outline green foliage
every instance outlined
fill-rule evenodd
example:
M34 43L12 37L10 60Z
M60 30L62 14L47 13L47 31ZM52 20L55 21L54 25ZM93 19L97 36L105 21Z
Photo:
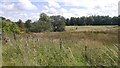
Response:
M52 27L51 23L44 21L37 21L37 23L34 23L31 28L30 30L33 32L48 32L52 31Z
M16 22L20 29L20 31L25 31L26 29L24 24L20 18L18 22Z
M85 18L85 25L93 25L94 20L93 17L89 17Z
M46 15L48 14L42 13L41 12L39 20L49 22L50 20L49 16Z
M25 23L25 26L27 30L27 32L29 32L32 25L31 24L31 20L28 19Z
M105 16L101 16L97 15L99 16L94 16L84 17L84 16L79 18L73 17L69 18L71 19L66 19L66 25L70 26L81 25L118 25L119 24L118 21L119 17L113 17Z
M0 28L2 28L2 21L0 21Z
M40 16L39 20L33 24L32 25L31 29L29 29L33 32L43 32L48 31L46 32L52 31L56 31L54 32L59 31L64 31L65 29L65 18L62 16L57 15L59 16L52 16L50 17L46 15L48 14L42 13Z
M31 24L31 20L28 19L25 23L25 27L28 28L32 27L31 26L30 22Z
M16 23L4 21L0 21L1 24L2 22L2 31L5 32L13 32L20 33L19 27L16 25Z
M51 16L51 22L53 26L53 31L58 32L56 31L60 31L60 32L65 30L65 18L63 16L57 15L59 16Z
M37 22L33 23L31 29L29 29L33 32L49 32L53 30L52 28L52 24L51 24L49 16L48 16L44 13L43 12L40 16L39 20Z

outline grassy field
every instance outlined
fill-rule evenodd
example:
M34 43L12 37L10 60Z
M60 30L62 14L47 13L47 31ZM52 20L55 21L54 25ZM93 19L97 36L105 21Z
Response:
M2 67L2 42L0 42L0 67Z
M117 26L66 26L65 30L66 28L66 31L107 31L119 29L115 27Z
M14 40L13 37L8 35L8 36L10 39L8 43L4 43L4 40L3 42L2 53L3 59L3 63L2 61L3 66L98 66L96 65L105 66L111 66L118 65L118 53L117 55L118 50L117 45L118 47L118 27L112 26L72 26L67 26L65 32L53 32L35 33L31 33L27 34L23 33L24 34L17 35L17 40Z

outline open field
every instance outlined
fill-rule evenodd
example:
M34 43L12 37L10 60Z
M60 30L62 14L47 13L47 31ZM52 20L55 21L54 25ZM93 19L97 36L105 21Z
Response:
M65 32L53 32L35 33L31 33L27 34L23 33L24 34L17 35L17 40L14 40L13 37L8 35L9 39L10 38L9 42L5 43L3 40L2 54L3 58L3 63L2 61L3 66L92 66L90 65L95 66L97 65L102 66L111 66L118 65L118 53L117 55L118 50L117 45L118 47L118 27L112 26L81 26L76 28L76 26L67 26Z
M0 67L2 67L2 42L0 40Z
M66 31L107 31L114 30L118 29L117 26L66 26Z

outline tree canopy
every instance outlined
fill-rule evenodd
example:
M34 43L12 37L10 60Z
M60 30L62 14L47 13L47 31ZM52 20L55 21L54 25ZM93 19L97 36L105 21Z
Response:
M16 23L12 22L4 21L0 21L1 24L2 22L2 31L5 32L11 32L20 33L20 30Z
M105 16L101 16L97 15L99 16L95 16L83 17L85 16L81 17L71 17L69 20L67 17L66 21L66 25L69 26L73 26L78 25L76 26L85 25L118 25L119 24L118 21L119 17L115 16L113 17Z
M43 13L41 13L40 16L39 20L33 24L32 29L31 27L31 31L36 32L47 32L45 31L49 32L54 31L55 32L60 31L64 31L65 29L65 18L64 17L59 15L57 16L48 16L47 14Z

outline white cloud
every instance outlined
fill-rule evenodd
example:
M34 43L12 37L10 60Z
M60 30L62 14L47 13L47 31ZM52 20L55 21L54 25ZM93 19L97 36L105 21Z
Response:
M49 9L48 6L42 6L46 9Z
M22 19L23 23L24 22L28 19L31 19L33 21L37 21L39 18L39 14L41 13L21 13L17 14L11 15L13 17L10 18L10 14L5 17L9 19L11 19L13 21L18 21L18 19Z
M61 7L60 12L64 13L68 12L66 9L62 8Z
M65 17L69 16L69 15L74 16L80 16L78 17L82 16L97 15L102 15L117 16L118 14L118 1L120 0L110 0L112 1L108 0L51 0L53 1L49 0L50 3L54 2L58 3L56 2L62 2L63 3L62 6L66 6L75 7L73 8L67 9L67 10L64 8L63 7L58 10L59 14L64 15L65 16ZM76 7L85 7L88 9L74 8ZM48 0L43 0L46 2L48 2ZM55 7L54 5L53 7ZM66 16L65 15L67 15L67 16Z
M12 4L5 5L2 7L8 10L12 10L16 7L15 6L12 2Z
M118 15L118 0L108 1L110 0L91 0L87 1L89 0L84 0L78 1L78 0L74 0L75 2L72 1L73 2L65 2L64 4L67 6L83 6L88 8L85 10L83 10L72 8L72 10L70 10L71 12L76 13L81 16L82 15L86 15L84 16L91 15L103 15L116 16ZM78 2L76 4L76 1ZM96 7L98 8L95 8Z
M42 10L42 12L50 14L58 14L59 12L56 8L52 7L44 6L44 9L46 10Z
M32 4L29 0L19 0L20 4L19 2L19 6L21 9L30 10L36 10L38 8L36 6Z
M28 0L19 0L19 1L15 3L13 2L6 2L0 3L0 15L10 19L13 21L17 21L18 19L22 19L24 21L28 19L28 18L33 20L33 21L37 20L39 16L38 13L32 12L33 13L29 12L26 11L33 11L37 9L37 7Z
M0 3L0 9L1 7L2 11L7 10L12 10L16 7L15 6L13 3L9 4L2 3L1 5Z
M48 0L49 7L61 8L60 7L62 6L58 5L60 4L54 1L50 0L49 2Z
M9 14L12 13L10 14L14 13L18 13L28 10L36 10L38 8L36 6L32 4L29 0L18 0L20 1L16 3L12 2L6 2L0 3L0 8L2 13L3 12L5 14Z

